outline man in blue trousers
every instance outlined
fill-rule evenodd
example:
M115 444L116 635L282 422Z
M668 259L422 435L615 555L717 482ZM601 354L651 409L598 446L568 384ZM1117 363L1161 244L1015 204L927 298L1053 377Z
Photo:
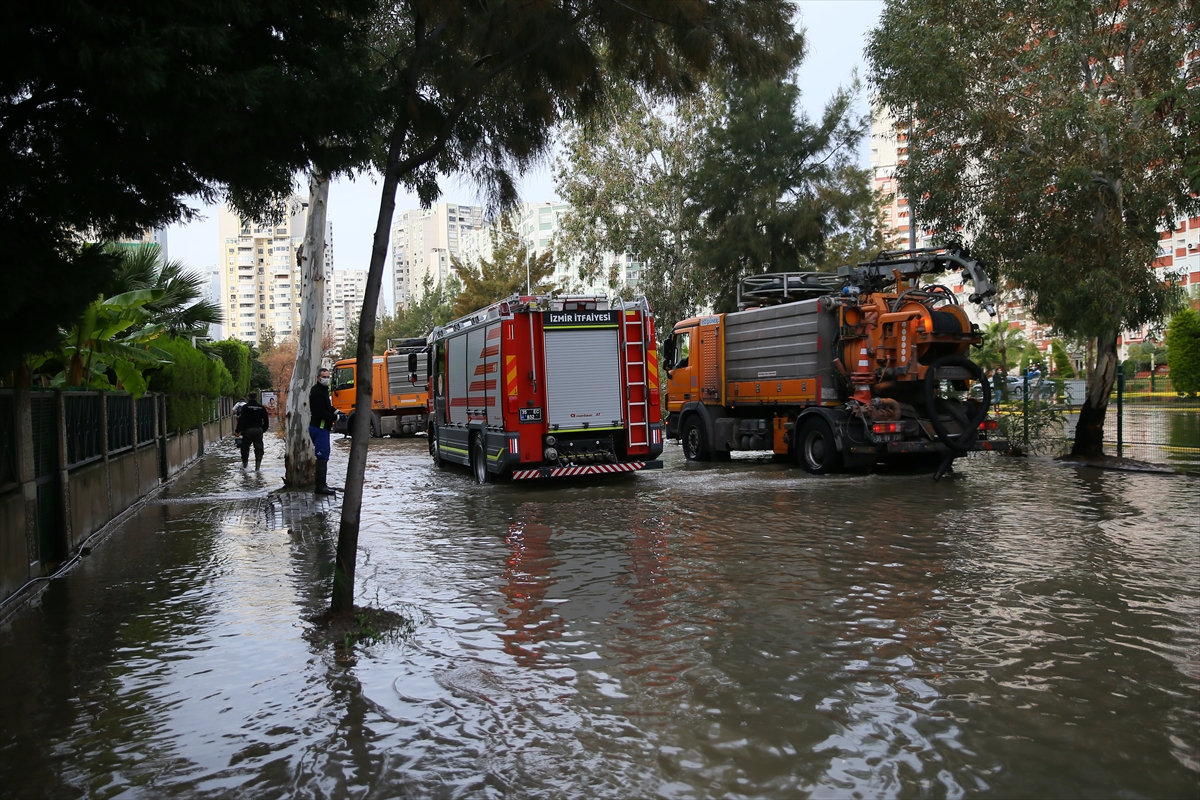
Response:
M316 486L315 493L319 495L334 495L335 491L327 485L328 460L330 453L330 431L338 416L331 402L329 393L330 373L329 369L321 368L318 373L318 381L310 391L310 405L311 417L308 431L313 442L316 455Z

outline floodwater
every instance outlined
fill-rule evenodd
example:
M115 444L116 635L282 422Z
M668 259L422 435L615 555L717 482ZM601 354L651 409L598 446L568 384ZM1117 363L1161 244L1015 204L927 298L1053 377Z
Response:
M202 461L0 629L0 794L15 797L423 797L600 798L653 797L1196 797L1200 789L1200 483L1186 477L1105 472L995 456L972 457L940 484L923 475L883 474L815 478L767 459L691 466L669 445L664 471L588 483L474 486L464 470L432 468L422 439L372 443L359 566L358 601L397 610L414 620L412 633L356 649L350 658L306 639L307 618L326 604L337 513L291 524L264 511L266 492L280 481L277 443L261 477L239 473L230 447ZM334 475L344 470L345 443L335 443Z

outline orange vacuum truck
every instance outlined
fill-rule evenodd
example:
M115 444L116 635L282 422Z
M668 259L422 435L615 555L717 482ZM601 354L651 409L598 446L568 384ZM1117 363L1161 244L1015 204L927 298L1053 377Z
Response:
M810 473L821 474L888 463L936 463L935 480L941 479L956 457L972 451L1007 449L1007 442L996 437L996 421L987 418L992 390L980 367L967 357L970 346L982 339L949 286L919 282L922 276L958 271L974 286L969 298L994 316L994 289L981 262L954 248L928 248L880 253L870 262L840 268L837 273L786 273L749 276L738 285L738 312L693 318L678 323L664 343L663 362L667 369L667 435L681 440L687 460L726 460L734 450L769 451L794 458ZM969 397L970 384L978 382L983 390L980 400Z
M412 435L425 430L428 404L427 378L422 363L415 374L409 374L409 354L424 351L425 338L388 340L388 346L383 356L374 356L372 381L373 393L369 429L371 437ZM344 359L335 363L333 371L331 401L335 409L341 413L333 428L335 432L348 433L350 421L355 412L356 392L356 359Z

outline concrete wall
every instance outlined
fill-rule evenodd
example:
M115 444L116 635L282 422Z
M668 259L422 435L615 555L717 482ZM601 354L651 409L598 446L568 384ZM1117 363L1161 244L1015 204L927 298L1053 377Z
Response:
M108 495L108 472L105 462L101 460L76 469L70 472L68 484L71 512L70 526L71 534L70 546L72 550L93 533L98 530L112 518L109 508Z
M30 563L25 527L27 515L26 500L23 492L19 489L0 495L0 578L0 600L6 598L16 591L29 579Z

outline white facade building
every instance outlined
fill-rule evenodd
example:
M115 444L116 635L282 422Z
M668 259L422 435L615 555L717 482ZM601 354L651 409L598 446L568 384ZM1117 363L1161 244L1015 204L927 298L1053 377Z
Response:
M431 208L407 210L399 213L392 225L391 239L393 283L396 308L406 308L421 299L425 278L429 276L434 287L440 285L452 274L451 257L459 257L462 237L483 228L483 207L440 202Z
M328 333L332 338L335 349L340 350L346 341L348 327L360 320L368 274L368 270L331 270L326 273L326 324ZM381 291L376 307L376 319L383 315L384 305Z
M264 224L243 220L226 205L218 214L221 257L221 304L225 314L225 333L251 345L257 343L263 329L272 328L277 338L289 338L298 331L301 300L301 275L296 260L296 248L303 242L308 210L307 200L295 196L288 217L278 223ZM332 222L326 230L325 263L327 275L333 268L333 245Z
M228 309L227 304L223 297L222 269L218 267L211 266L204 269L203 273L208 289L208 295L207 299L216 304L222 309L223 323L209 326L209 337L214 340L220 340L226 338Z

